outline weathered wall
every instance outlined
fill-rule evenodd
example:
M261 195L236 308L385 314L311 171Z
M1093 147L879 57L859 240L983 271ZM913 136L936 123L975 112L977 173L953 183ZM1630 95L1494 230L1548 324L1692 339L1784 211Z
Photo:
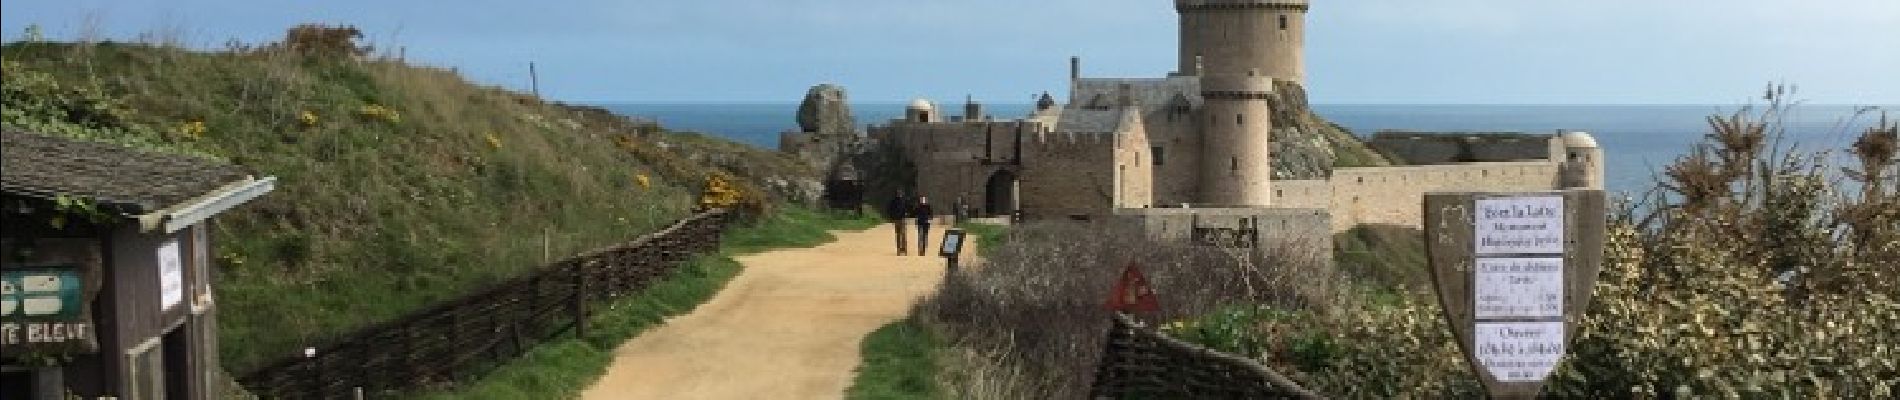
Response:
M1317 180L1280 180L1274 181L1272 186L1274 193L1273 207L1280 208L1296 208L1329 209L1332 203L1332 181L1323 179Z
M1424 193L1432 191L1510 191L1549 190L1557 188L1560 164L1548 161L1526 161L1444 165L1337 169L1330 182L1333 232L1342 232L1358 224L1393 224L1416 227L1422 224L1420 212Z
M1417 165L1482 162L1495 162L1549 159L1551 153L1551 135L1511 133L1381 131L1375 134L1367 143L1376 149L1398 158L1406 164Z
M1048 129L1039 123L1024 121L933 123L916 123L896 120L885 126L874 126L870 129L872 140L890 140L898 144L917 168L916 185L910 194L914 196L921 194L931 199L936 212L950 214L959 196L974 210L981 212L984 199L989 194L987 185L992 177L998 174L1015 174L1023 167L1016 164L1019 131L1026 142ZM1093 167L1107 173L1106 161ZM1029 158L1029 154L1023 151L1022 158ZM872 199L879 203L885 199Z
M1021 203L1024 214L1031 218L1059 218L1071 216L1092 216L1107 213L1115 196L1115 163L1116 139L1111 134L1050 132L1037 135L1033 140L1025 140L1021 181Z
M1179 15L1179 73L1196 75L1199 68L1210 74L1233 74L1256 70L1267 76L1304 83L1303 46L1307 0L1176 0L1176 8Z
M1130 223L1139 225L1152 237L1168 240L1190 240L1194 227L1209 228L1253 228L1259 231L1262 245L1279 247L1302 246L1329 251L1332 247L1331 234L1332 219L1326 210L1313 208L1204 208L1192 209L1170 208L1153 208L1149 209L1122 209L1116 211L1116 219L1124 223Z

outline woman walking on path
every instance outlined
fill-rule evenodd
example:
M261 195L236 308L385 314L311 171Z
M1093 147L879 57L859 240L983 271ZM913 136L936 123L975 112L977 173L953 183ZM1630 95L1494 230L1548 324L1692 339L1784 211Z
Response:
M897 251L900 256L908 255L907 251L906 224L905 220L908 215L909 205L903 191L899 190L896 194L887 204L884 210L886 219L891 222L895 228L896 247Z
M918 255L923 256L927 255L929 233L931 220L935 216L925 196L918 196L917 203L913 212L918 232Z

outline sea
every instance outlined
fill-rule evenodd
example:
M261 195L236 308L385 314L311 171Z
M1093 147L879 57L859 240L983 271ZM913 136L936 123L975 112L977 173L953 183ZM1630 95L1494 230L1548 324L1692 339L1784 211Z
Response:
M1635 195L1654 188L1662 167L1686 154L1711 131L1706 117L1744 112L1760 116L1763 106L1717 105L1338 105L1314 105L1315 112L1365 138L1381 130L1405 130L1435 132L1516 132L1549 133L1562 129L1590 132L1605 151L1606 188L1615 195ZM597 104L622 115L653 120L672 130L703 132L766 149L776 149L779 132L796 129L795 114L798 103L704 103L682 104L642 103ZM1845 149L1867 128L1876 123L1884 112L1900 120L1900 105L1862 106L1799 104L1781 113L1780 147L1810 152L1829 151L1836 161L1849 161ZM906 103L853 103L852 112L860 125L883 124L902 115ZM985 104L985 112L1001 120L1029 114L1032 104Z

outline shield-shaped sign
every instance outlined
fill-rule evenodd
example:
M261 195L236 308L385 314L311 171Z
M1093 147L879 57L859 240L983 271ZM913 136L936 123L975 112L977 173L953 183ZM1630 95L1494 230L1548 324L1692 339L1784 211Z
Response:
M1469 362L1493 398L1534 398L1565 354L1588 304L1602 259L1606 225L1604 192L1597 190L1502 193L1430 193L1423 198L1424 228L1433 281L1444 314Z

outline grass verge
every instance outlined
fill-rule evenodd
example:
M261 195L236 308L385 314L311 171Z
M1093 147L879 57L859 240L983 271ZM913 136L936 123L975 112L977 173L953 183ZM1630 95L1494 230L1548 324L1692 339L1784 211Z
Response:
M965 222L957 224L956 228L964 230L968 234L975 235L977 239L977 251L979 256L987 254L1004 242L1010 227L1003 225Z
M861 345L862 361L855 371L854 383L846 392L847 399L933 399L942 397L938 386L937 375L940 363L937 354L943 346L940 338L928 329L912 319L903 319L886 325L866 336Z
M786 207L750 225L728 230L719 253L697 257L651 287L632 296L605 306L608 311L595 314L590 318L590 331L585 338L566 336L538 345L523 356L504 364L478 381L448 390L414 396L421 399L489 399L500 400L573 398L602 375L613 360L613 352L620 344L663 322L665 318L687 313L709 299L743 269L733 256L778 248L815 246L832 240L831 229L862 229L875 225L876 221L843 214L792 207Z

